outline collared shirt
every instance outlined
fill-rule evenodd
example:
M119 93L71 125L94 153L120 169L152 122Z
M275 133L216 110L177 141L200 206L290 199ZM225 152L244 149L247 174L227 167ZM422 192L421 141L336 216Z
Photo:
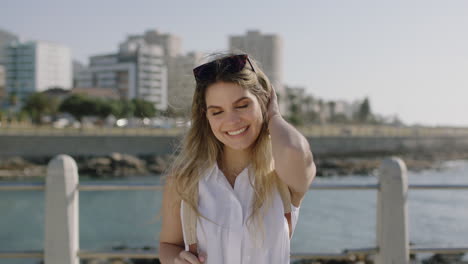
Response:
M199 217L197 223L197 238L199 251L207 254L206 264L266 264L279 263L283 264L290 263L290 244L288 223L284 215L283 204L279 193L276 189L272 201L272 206L268 208L263 219L264 238L259 227L252 229L251 221L248 221L251 211L251 203L254 192L251 181L254 185L254 179L251 167L245 168L236 178L233 189L221 171L216 164L203 175L199 183L199 195L198 208L201 214L209 219ZM299 216L299 208L292 205L291 219L292 223L292 231L294 231ZM181 206L181 215L183 218L183 210L184 202ZM188 250L188 246L185 242L186 250Z

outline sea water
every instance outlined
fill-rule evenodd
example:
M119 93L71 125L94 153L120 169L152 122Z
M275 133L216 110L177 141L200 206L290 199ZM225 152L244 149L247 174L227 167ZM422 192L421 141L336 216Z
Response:
M291 244L291 253L336 253L346 249L376 247L376 206L377 190L322 190L312 189L305 197L301 205L299 219ZM161 191L83 191L79 193L80 250L109 250L115 248L139 248L148 247L157 248L161 222L159 213L162 195ZM468 245L468 190L410 190L408 203L410 243L416 246L429 247L460 247ZM2 191L0 195L0 251L28 251L43 250L44 230L44 191ZM444 163L442 169L408 173L409 184L468 184L468 161L453 161ZM374 176L351 175L327 178L316 178L313 184L376 184L378 179ZM90 182L96 184L141 182L151 184L159 184L159 177L131 177L124 179L110 180L105 182L82 178L82 182ZM0 259L1 264L40 263L38 259Z

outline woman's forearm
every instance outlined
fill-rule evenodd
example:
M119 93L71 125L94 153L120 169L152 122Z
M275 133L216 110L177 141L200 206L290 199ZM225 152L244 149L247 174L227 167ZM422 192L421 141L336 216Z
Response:
M159 245L159 259L162 264L173 264L175 259L180 253L180 252L184 250L184 248L180 246L168 243L161 242Z
M282 151L281 150L285 148L292 149L299 151L305 152L310 150L309 145L305 137L291 125L286 121L284 120L282 116L278 114L273 116L270 118L268 126L272 141L272 145L273 149L276 153L273 155L281 155Z
M275 168L280 178L288 185L294 188L296 191L303 192L307 191L309 185L315 175L315 167L309 144L306 138L298 131L278 114L271 117L268 125L271 137L273 157L275 161Z

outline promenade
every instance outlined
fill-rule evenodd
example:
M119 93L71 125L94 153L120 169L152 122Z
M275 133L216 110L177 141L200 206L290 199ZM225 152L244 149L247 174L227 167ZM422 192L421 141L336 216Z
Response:
M168 129L134 128L109 128L59 129L48 127L0 127L0 157L16 156L29 157L51 157L63 153L71 155L106 155L113 152L125 153L133 155L161 155L172 154L176 149L184 132L184 128ZM426 152L455 151L463 152L468 151L468 128L448 128L408 127L349 125L317 125L298 129L307 137L315 155L361 155L415 153Z

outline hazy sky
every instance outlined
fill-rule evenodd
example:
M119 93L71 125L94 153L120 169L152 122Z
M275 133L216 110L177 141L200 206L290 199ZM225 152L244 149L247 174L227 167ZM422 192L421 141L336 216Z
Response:
M226 50L228 46L228 36L244 34L248 30L257 29L264 33L273 33L282 36L284 44L284 80L287 85L304 86L313 95L329 100L334 99L354 100L370 96L372 111L387 115L398 114L402 120L410 124L445 125L459 125L468 126L468 1L398 0L378 1L374 0L272 1L187 1L137 1L104 0L90 1L43 0L37 1L8 0L2 2L0 13L0 27L26 39L54 41L71 47L74 58L87 63L88 56L101 53L116 52L118 44L129 34L140 34L149 29L155 29L182 37L184 51L212 52Z

